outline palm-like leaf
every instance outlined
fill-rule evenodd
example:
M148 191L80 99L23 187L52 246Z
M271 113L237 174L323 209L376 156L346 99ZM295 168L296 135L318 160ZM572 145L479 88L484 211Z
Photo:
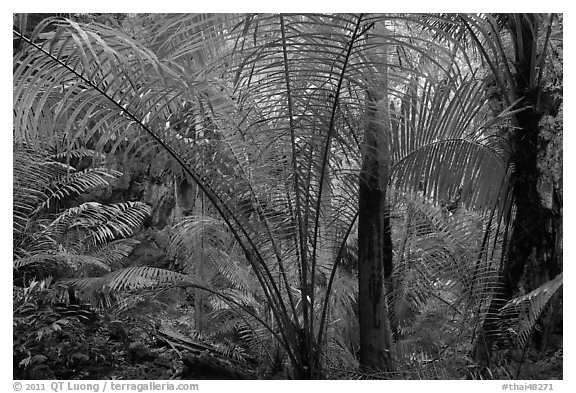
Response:
M481 321L486 311L492 293L498 280L500 255L502 248L499 238L503 234L494 232L489 235L489 240L482 241L489 222L486 217L461 207L451 212L443 206L435 206L417 197L406 197L394 210L399 213L400 222L393 226L401 229L395 232L393 238L396 250L394 268L390 280L390 318L404 345L416 337L422 337L417 333L430 327L424 328L429 323L438 334L451 344L436 343L440 347L472 339L473 331L457 324L464 319L473 326ZM421 346L413 346L418 342L412 342L411 351L429 351ZM431 308L436 311L430 313L425 311ZM438 314L444 315L438 321Z
M49 184L52 177L52 174L48 167L38 165L47 157L38 152L15 149L13 161L13 169L14 181L13 188L14 192L13 199L13 213L14 234L25 232L29 223L30 219L38 205L42 204L48 198L43 191Z
M109 205L105 205L95 202L87 202L79 206L68 209L61 214L52 222L46 228L41 235L54 239L58 244L62 244L71 249L76 249L93 247L115 239L128 237L132 235L134 229L138 228L150 213L150 206L140 202L128 202Z
M140 243L139 241L132 238L128 238L126 239L122 239L111 241L101 245L97 246L89 251L89 255L102 260L107 265L114 269L117 267L116 265L129 256L136 245Z
M563 285L563 274L561 273L555 278L545 283L529 293L510 300L504 306L500 311L500 322L502 326L502 331L512 335L523 348L527 343L539 317L549 301Z
M74 168L57 160L59 156L54 157L42 150L33 150L16 144L14 151L13 167L14 175L14 231L21 237L32 224L32 220L40 214L54 207L57 202L62 201L65 197L81 195L96 188L108 186L110 180L119 176L119 172L104 168L94 168L78 171ZM83 155L90 152L84 151Z
M47 253L38 253L16 259L13 264L13 269L21 269L27 267L34 266L46 268L52 268L60 266L70 267L75 269L86 266L93 266L107 271L111 271L108 264L104 262L100 258L86 255L81 255L59 252Z
M52 201L59 201L69 195L79 195L96 187L108 185L107 178L116 176L119 172L96 169L77 172L71 167L54 160L41 152L28 151L21 148L16 150L15 169L15 192L17 196L31 195L14 209L21 213L15 215L15 223L24 222L26 227L15 227L20 247L15 249L14 270L19 271L32 269L38 271L45 269L53 272L68 268L78 270L93 267L110 272L112 264L126 257L132 250L135 241L126 238L132 235L150 213L150 207L140 202L130 202L111 205L103 205L93 202L86 203L58 214L55 219L42 218Z
M49 194L45 202L37 207L37 211L48 208L56 202L71 195L79 195L85 193L90 190L99 187L104 187L109 185L109 180L119 176L119 172L103 168L91 168L81 171L74 171L55 179L47 191Z
M204 279L208 282L213 282L214 287L218 286L216 282L223 277L226 285L239 290L246 294L253 292L257 283L250 274L249 266L244 257L237 254L239 248L222 220L203 216L192 216L186 218L173 228L174 233L169 248L168 257L174 261L176 270L194 276L198 276L198 270L202 267Z
M99 277L79 278L59 281L61 285L75 290L80 298L90 302L95 306L106 308L115 304L115 297L120 292L162 287L167 285L171 286L191 284L191 280L189 276L168 270L149 267L129 267L131 268L120 269Z
M109 261L94 255L85 255L75 250L64 251L56 238L64 235L53 233L51 225L60 221L61 216L52 219L66 198L79 196L99 187L108 186L108 181L118 176L118 172L103 168L92 168L80 171L57 160L71 156L51 155L43 150L33 150L23 145L15 145L14 164L14 262L13 266L16 271L38 272L42 275L53 274L71 269L77 271L93 267L99 270L110 271ZM84 149L72 155L77 157L94 157L93 152Z

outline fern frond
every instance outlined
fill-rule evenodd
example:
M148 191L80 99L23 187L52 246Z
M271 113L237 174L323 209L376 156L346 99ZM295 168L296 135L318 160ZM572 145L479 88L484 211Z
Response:
M105 275L99 277L79 278L62 280L58 283L63 286L72 288L77 292L79 297L90 302L95 306L107 308L117 303L116 298L116 294L123 291L130 291L162 287L165 286L187 286L192 282L189 276L178 273L168 270L150 267L131 267L114 271Z
M14 146L13 164L13 234L25 234L30 223L31 217L36 210L47 198L45 191L53 177L51 171L45 166L41 165L47 158L47 154L40 151L34 151L30 149L19 149Z
M57 161L62 162L68 162L71 158L79 161L83 159L88 158L94 163L101 162L105 160L105 155L92 149L89 149L83 146L57 153L51 155L51 158Z
M113 266L129 256L136 245L140 243L140 241L130 238L126 239L122 239L109 242L90 250L90 255L103 261L109 266Z
M54 268L66 266L77 270L82 267L91 266L96 267L108 272L111 270L108 264L101 259L95 256L82 255L60 252L55 252L53 253L40 253L16 259L13 264L13 268L18 270L23 268L32 266Z
M539 317L549 301L563 285L563 273L560 273L557 277L545 283L531 292L516 298L510 300L503 306L499 312L500 324L502 329L508 333L511 333L518 341L522 348L525 346L536 323Z
M229 284L234 288L240 289L244 294L248 294L254 290L252 285L253 279L250 274L248 262L236 253L237 247L231 234L222 220L205 216L191 216L184 219L174 227L168 254L169 258L173 259L178 269L188 274L195 274L201 268L203 269L208 281L217 286L223 285L225 289ZM218 278L216 274L225 279L227 283L217 284ZM216 273L209 273L210 270Z
M92 168L80 171L66 164L56 161L46 152L42 150L35 151L24 146L15 145L13 165L14 171L14 182L13 186L14 198L14 222L15 240L26 235L31 230L36 230L39 223L39 219L65 197L81 195L98 187L104 187L109 185L109 181L119 176L119 172L105 168Z
M35 209L40 211L46 208L50 208L54 203L62 199L71 195L80 195L97 188L109 186L109 181L118 177L122 174L120 172L111 170L106 168L91 168L85 170L66 174L53 180L46 191L47 199Z
M84 246L93 247L118 238L125 238L131 236L134 230L138 228L150 213L151 209L148 205L140 202L129 202L106 205L95 202L87 202L79 206L68 209L58 216L44 231L43 235L52 237L60 242L67 242L66 234L80 231L78 243Z
M396 199L396 211L401 219L395 226L402 229L393 235L396 253L393 270L389 285L390 318L400 334L415 329L429 317L422 313L434 303L434 308L444 309L447 315L458 315L471 321L478 321L481 317L480 310L484 310L498 281L499 258L494 257L501 247L492 234L487 246L482 242L487 226L487 219L483 215L461 208L451 212L441 206L431 204L421 197L404 194L403 199ZM455 330L451 324L436 329L445 329L446 336L453 336Z
M74 285L80 289L85 288L92 291L97 289L99 290L120 291L141 289L166 284L175 284L190 283L190 279L188 276L168 270L150 267L133 267L118 270L97 278L75 279L66 281L67 284Z

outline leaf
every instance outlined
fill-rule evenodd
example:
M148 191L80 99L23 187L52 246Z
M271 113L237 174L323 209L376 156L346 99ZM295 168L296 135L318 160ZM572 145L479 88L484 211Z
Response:
M15 259L13 265L14 269L21 269L27 266L56 268L69 267L77 268L86 265L98 267L106 271L110 271L110 266L100 259L85 255L79 255L61 252L57 253L39 253L29 256Z
M28 356L20 361L18 365L20 367L25 366L23 367L27 367L31 362L32 358L32 356Z
M62 286L73 288L81 299L91 302L94 307L105 308L112 306L117 302L116 297L118 293L125 291L131 291L163 287L188 286L195 282L188 276L168 270L150 267L130 267L128 268L120 269L99 277L78 278L63 280L59 282Z
M563 285L563 272L559 275L532 291L526 294L510 300L499 311L500 322L502 328L513 333L521 346L525 346L536 323L543 310L551 299Z

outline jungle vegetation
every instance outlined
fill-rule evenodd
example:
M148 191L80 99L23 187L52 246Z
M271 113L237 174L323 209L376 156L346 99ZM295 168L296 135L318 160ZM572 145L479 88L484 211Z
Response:
M13 370L16 379L264 379L357 379L562 379L562 176L563 14L15 14L13 34Z

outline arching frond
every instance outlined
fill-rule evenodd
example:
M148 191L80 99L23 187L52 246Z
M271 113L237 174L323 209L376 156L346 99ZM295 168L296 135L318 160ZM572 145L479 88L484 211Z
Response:
M42 152L22 149L14 149L13 160L13 231L14 235L26 232L31 217L39 205L43 204L47 200L47 195L43 192L49 185L53 175L49 169L45 166L40 165L46 158L46 154L42 154Z
M128 237L132 235L134 229L138 228L150 213L150 206L140 202L128 202L109 205L105 205L95 202L87 202L79 206L68 209L61 214L51 223L47 226L42 235L47 236L62 244L74 247L93 247L115 239Z
M62 280L58 283L63 286L72 288L77 292L79 297L100 307L108 307L114 304L114 297L116 293L124 291L138 290L164 286L190 285L191 281L189 276L178 273L168 270L150 267L131 267L114 271L100 277L80 278L66 280Z
M94 168L78 171L73 167L58 161L46 151L40 150L34 150L22 146L14 145L13 169L14 179L13 189L14 195L14 222L15 240L24 235L33 224L33 220L43 213L47 212L66 197L78 196L100 187L105 187L109 185L109 181L119 176L119 172L105 168Z
M549 301L563 285L563 273L560 273L557 277L545 283L531 292L508 301L499 312L501 328L504 334L511 334L517 340L521 347L524 347L527 343L539 317Z
M112 241L96 247L89 251L90 255L103 261L110 267L116 267L117 264L130 255L133 249L140 241L130 238L122 239Z
M80 195L94 189L101 187L105 187L109 185L109 181L120 176L119 172L103 168L91 168L81 171L74 171L63 176L60 176L52 181L48 188L45 192L48 194L46 200L35 209L38 211L52 206L55 202L72 195Z
M168 258L173 259L176 269L190 275L197 276L199 269L203 271L203 277L215 287L229 288L235 288L246 294L254 292L255 279L250 273L250 267L244 256L238 254L239 248L231 234L222 220L204 216L192 216L186 218L174 227L168 254ZM223 278L225 282L219 282Z
M391 143L394 159L392 164L391 183L395 188L412 192L420 192L437 203L448 201L459 191L460 203L478 210L490 210L497 202L502 190L508 187L507 180L508 156L487 143L487 137L491 128L497 124L506 122L513 113L505 110L498 118L487 117L481 112L487 101L484 86L471 77L462 81L444 85L435 85L425 82L421 87L414 79L400 97L391 118L392 139Z
M392 218L396 231L393 235L395 253L394 268L388 283L391 321L402 341L414 336L428 324L439 324L434 328L451 343L472 339L473 329L463 330L456 322L465 319L473 326L482 320L492 293L498 283L500 254L502 247L495 233L489 235L490 241L483 241L488 227L488 219L479 213L460 207L450 211L444 206L435 205L417 196L405 195L403 199L396 199L394 210L398 216ZM426 350L415 341L410 344L412 350ZM446 313L445 318L438 319L439 313ZM427 314L428 308L436 311Z
M57 252L53 253L39 253L29 256L19 258L14 261L13 265L14 269L21 269L27 267L33 266L52 269L67 267L77 270L82 267L93 266L109 272L111 270L108 264L101 259L93 256L72 254L68 253Z

